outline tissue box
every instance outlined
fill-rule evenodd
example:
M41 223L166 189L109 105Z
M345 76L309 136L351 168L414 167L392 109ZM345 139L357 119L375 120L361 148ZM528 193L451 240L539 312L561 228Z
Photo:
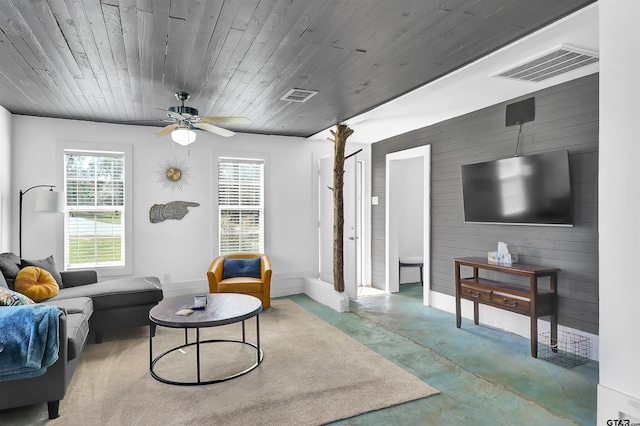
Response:
M501 253L497 252L488 252L488 262L493 264L497 264L501 265L510 266L514 263L518 263L518 255L515 253Z

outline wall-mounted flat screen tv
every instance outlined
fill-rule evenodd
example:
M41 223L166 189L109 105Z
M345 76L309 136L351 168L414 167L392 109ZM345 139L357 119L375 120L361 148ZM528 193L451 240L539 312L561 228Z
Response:
M572 209L568 152L564 150L540 154L514 157L466 165L461 165L464 212L464 221L472 223L488 223L540 225L572 226Z

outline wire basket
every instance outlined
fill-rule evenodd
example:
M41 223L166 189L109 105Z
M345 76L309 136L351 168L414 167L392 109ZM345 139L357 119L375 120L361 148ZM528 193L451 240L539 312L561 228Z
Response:
M590 338L566 331L558 331L557 339L551 339L551 332L544 332L539 334L538 345L538 358L543 359L558 365L569 368L586 363L590 358Z

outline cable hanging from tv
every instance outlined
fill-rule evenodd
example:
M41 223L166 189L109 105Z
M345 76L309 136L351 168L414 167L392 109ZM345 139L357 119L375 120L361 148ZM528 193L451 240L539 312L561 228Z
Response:
M518 131L516 148L514 157L518 157L519 155L519 147L520 141L522 134L522 123L518 122L519 126L519 130Z

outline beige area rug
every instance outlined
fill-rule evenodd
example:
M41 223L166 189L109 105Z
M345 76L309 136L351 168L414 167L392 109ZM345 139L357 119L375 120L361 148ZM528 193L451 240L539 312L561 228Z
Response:
M256 369L241 377L221 383L199 386L179 386L161 383L149 375L149 341L144 328L137 329L134 333L88 346L65 398L60 405L60 418L49 422L50 425L188 425L199 424L232 425L311 425L322 424L432 395L438 391L289 300L272 301L272 308L260 315L260 331L264 360ZM243 344L216 343L201 345L202 380L211 379L210 375L229 373L222 365L228 365L240 371L255 360L256 350ZM193 346L172 353L156 363L156 373L173 380L195 380L195 358ZM159 327L154 342L154 356L184 341L184 331ZM241 339L241 325L235 324L201 331L201 339ZM38 415L31 424L46 424L46 404L41 404ZM255 343L255 318L246 322L247 338Z

